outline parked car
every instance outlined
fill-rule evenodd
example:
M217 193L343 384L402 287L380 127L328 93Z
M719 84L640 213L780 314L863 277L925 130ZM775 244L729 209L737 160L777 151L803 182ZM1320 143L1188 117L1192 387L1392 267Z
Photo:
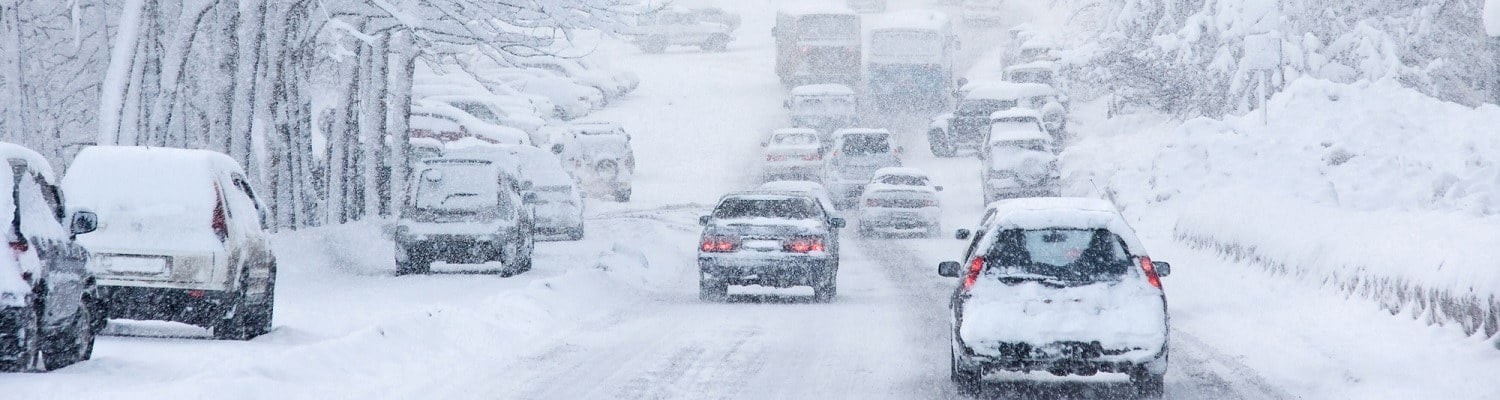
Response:
M437 94L439 95L419 96L420 99L444 103L465 112L487 123L518 129L530 135L534 135L539 128L547 124L547 119L531 111L530 106L521 99L499 96L476 94ZM423 90L437 90L434 88L428 87Z
M839 205L845 208L853 207L866 186L874 176L876 171L882 168L901 166L901 149L890 132L884 129L850 128L835 132L829 155L825 159L823 174L823 182Z
M560 76L567 77L582 85L594 88L604 94L607 100L621 97L634 89L633 83L627 81L622 77L607 71L592 69L573 59L554 56L536 56L526 58L520 62L519 67L534 68L552 72Z
M216 338L244 340L266 333L272 328L277 271L276 258L268 242L264 210L241 166L227 155L207 150L118 146L84 148L76 157L62 183L69 209L90 209L98 213L98 230L77 238L93 254L89 268L97 277L101 299L107 304L107 318L173 321L208 327Z
M854 11L860 13L880 13L886 11L888 4L888 0L847 0L847 6Z
M446 141L455 140L462 137L472 137L493 143L516 144L531 144L531 135L522 130L485 121L445 102L423 99L412 101L409 125L414 137L426 137L427 132L442 133L438 139ZM456 137L453 128L455 124L458 126Z
M773 287L812 286L816 300L827 301L836 296L839 246L832 232L844 226L843 219L830 216L815 198L804 193L752 191L730 194L721 198L711 214L699 218L704 227L699 247L700 297L706 301L724 300L729 285L757 285Z
M765 157L762 166L762 180L769 181L783 178L814 179L821 174L822 160L821 145L818 133L812 129L802 128L788 128L774 130L763 144Z
M937 237L941 229L941 210L937 194L943 187L934 185L926 173L918 169L897 167L878 169L860 197L859 222L859 232L862 237L870 237L882 231L902 233L918 230L930 237Z
M556 155L546 150L530 146L504 146L500 149L507 152L519 162L519 175L524 187L529 187L528 191L534 195L531 204L535 217L534 225L543 240L555 240L559 237L569 240L581 240L584 236L583 200L574 180L567 172Z
M603 93L591 87L580 85L568 78L556 76L535 76L523 74L514 77L507 81L511 88L524 92L537 94L545 97L551 101L556 107L555 115L560 119L569 120L581 117L586 115L596 108L602 107L605 102Z
M408 195L409 201L404 204L394 231L397 275L429 273L433 262L478 264L493 261L503 263L502 274L516 274L530 270L535 242L535 230L532 210L528 203L534 199L524 194L514 164L504 162L508 155L497 157L498 149L469 149L457 155L425 159L414 173Z
M1027 109L1016 109L994 113L991 131L986 139L987 145L979 152L983 166L981 179L985 202L1017 197L1056 196L1060 194L1060 173L1057 167L1054 139L1044 131L1039 120L1040 116L1035 111Z
M792 89L788 100L783 105L788 109L795 127L815 129L821 133L824 145L831 142L833 132L839 129L853 127L858 121L858 103L855 92L847 86L838 84L816 84L800 86Z
M1003 0L962 0L961 9L961 15L967 21L995 21L1005 17L1005 5Z
M632 195L632 182L635 169L635 159L631 143L631 136L618 124L607 122L589 122L572 124L567 134L555 141L551 148L571 170L585 193L597 196L609 196L619 202L629 201Z
M1060 137L1066 126L1066 99L1051 87L1043 84L996 81L991 80L972 82L960 79L963 84L958 93L960 99L954 112L936 117L928 130L928 139L933 155L941 157L953 157L960 149L978 149L989 129L991 113L1019 107L1035 109L1042 114L1044 123L1049 132Z
M1152 260L1132 229L1110 203L1101 200L1073 198L1027 198L994 203L986 213L987 222L975 235L960 229L958 238L971 241L962 263L951 261L939 264L939 275L961 279L951 297L951 379L963 392L976 392L984 375L1001 371L1046 371L1056 376L1090 376L1101 372L1126 374L1139 395L1161 397L1168 363L1168 336L1170 328L1165 294L1160 279L1170 274L1170 264Z
M19 145L0 142L0 155L10 167L6 179L0 179L0 207L11 211L0 213L11 253L9 257L0 257L0 372L13 372L56 369L91 358L96 334L105 326L104 311L93 274L86 269L90 253L74 240L75 236L93 231L97 225L97 215L76 207L71 215L65 214L64 197L56 185L52 168L40 154Z
M691 10L673 7L646 13L639 16L632 27L627 31L637 46L647 53L662 53L670 46L696 46L707 52L720 52L727 51L728 45L734 38L734 28L725 23ZM737 15L734 22L738 22Z

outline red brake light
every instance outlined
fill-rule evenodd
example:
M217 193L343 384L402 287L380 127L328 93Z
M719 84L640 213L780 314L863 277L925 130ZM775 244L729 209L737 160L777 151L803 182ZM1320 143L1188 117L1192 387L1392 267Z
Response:
M798 239L794 239L786 245L786 250L799 253L820 252L825 251L825 246L820 238L800 238Z
M1159 278L1149 257L1141 256L1143 257L1139 257L1141 266L1147 277L1150 284L1155 288L1162 289L1162 285Z
M224 199L217 184L215 184L216 203L213 212L211 225L217 238L222 242L226 241L228 236L227 225L227 219L225 210Z
M821 157L822 158L820 154L808 154L810 155L806 155L802 158L806 161L812 161L821 160Z
M767 161L781 161L785 159L786 157L778 155L767 155L766 158Z
M866 206L869 207L878 207L880 206L880 202L876 199L867 199L866 202Z
M976 257L971 260L969 271L964 281L963 288L966 291L970 289L975 283L984 265L984 259L981 257Z
M29 250L29 243L23 239L22 240L11 242L9 244L10 249L17 254L23 253Z
M729 238L717 237L715 238L707 238L702 241L700 245L700 251L714 253L719 253L732 252L736 250L737 244Z

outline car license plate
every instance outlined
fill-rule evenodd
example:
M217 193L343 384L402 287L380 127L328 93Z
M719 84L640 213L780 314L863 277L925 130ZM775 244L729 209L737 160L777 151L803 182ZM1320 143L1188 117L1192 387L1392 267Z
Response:
M778 250L782 248L781 242L772 240L751 240L745 242L743 246L748 249L763 251L771 251Z
M162 257L128 256L107 256L98 258L103 270L111 272L134 274L161 274L167 272L167 259Z

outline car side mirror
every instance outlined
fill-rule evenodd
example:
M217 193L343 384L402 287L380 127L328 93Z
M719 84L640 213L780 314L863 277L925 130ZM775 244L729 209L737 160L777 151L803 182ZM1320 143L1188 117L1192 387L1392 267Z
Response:
M1171 267L1170 263L1157 261L1153 261L1152 265L1157 274L1158 277L1168 277L1171 273Z
M955 239L960 240L968 240L972 236L972 232L967 229L958 229L955 233Z
M934 186L935 191L940 192L944 190L943 186L939 186L941 185L937 186Z
M834 228L844 228L846 225L846 221L842 218L835 217L829 219L829 224Z
M70 222L70 230L71 234L76 235L89 233L98 229L98 218L96 214L90 211L77 211L72 216Z
M711 216L706 215L704 216L700 216L699 220L698 220L700 225L706 226L710 224L711 220Z
M943 277L956 278L960 276L961 264L955 261L943 261L938 266L938 274Z

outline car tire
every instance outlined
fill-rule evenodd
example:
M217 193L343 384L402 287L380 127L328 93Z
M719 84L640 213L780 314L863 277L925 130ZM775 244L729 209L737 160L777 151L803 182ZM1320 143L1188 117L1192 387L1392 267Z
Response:
M583 225L579 224L577 227L571 228L567 230L567 239L570 241L578 241L584 239L585 233Z
M430 273L432 260L425 256L408 252L407 254L406 261L397 261L396 276L416 274L425 274Z
M653 36L648 38L639 45L644 53L656 54L663 53L666 49L668 45L667 37L659 36Z
M252 338L258 336L268 333L272 330L273 324L276 281L277 281L276 269L272 266L269 277L266 290L259 302L253 309L254 311L245 322L249 333Z
M35 312L31 316L21 328L25 333L25 342L20 345L19 354L6 354L7 358L14 358L10 361L0 361L0 372L25 372L34 371L41 352L41 334L39 322L40 318Z
M625 190L616 191L613 196L616 202L629 202L632 196L632 189L623 189Z
M730 40L729 36L723 35L713 35L700 46L703 51L708 52L723 52L727 51L727 46Z
M980 374L974 371L968 371L959 367L957 357L950 345L950 379L955 385L960 393L964 395L973 396L979 394L981 390L981 378Z
M831 302L837 295L837 273L835 268L829 268L823 272L825 279L813 287L814 293L814 299L819 302Z
M956 147L944 138L933 134L929 134L930 150L935 157L946 158L954 157L957 151Z
M242 288L236 295L236 299L225 315L221 317L210 327L214 338L222 340L248 340L254 337L249 326L250 305Z
M61 332L56 336L49 338L42 348L43 370L50 371L90 359L95 340L95 332L93 328L93 314L86 300L74 316L73 321L66 332Z
M707 302L719 302L724 301L727 297L727 292L728 286L726 283L709 281L700 279L700 300Z

